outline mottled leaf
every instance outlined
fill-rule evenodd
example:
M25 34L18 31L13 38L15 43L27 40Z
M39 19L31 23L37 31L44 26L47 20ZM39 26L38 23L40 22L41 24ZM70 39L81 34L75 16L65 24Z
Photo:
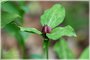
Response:
M32 28L20 27L20 30L26 32L38 34L42 34L40 31L34 28Z
M61 38L59 42L58 42L54 45L54 49L56 53L60 59L74 59L75 57L75 56L68 46L67 42L62 38Z
M63 6L59 4L55 4L53 7L45 11L43 15L41 17L41 24L44 25L42 26L47 25L52 28L56 27L58 25L63 22L65 15L65 10Z
M76 36L76 35L72 27L68 25L69 26L62 27L58 27L52 30L51 33L46 34L48 38L55 40L56 40L62 37L63 36Z

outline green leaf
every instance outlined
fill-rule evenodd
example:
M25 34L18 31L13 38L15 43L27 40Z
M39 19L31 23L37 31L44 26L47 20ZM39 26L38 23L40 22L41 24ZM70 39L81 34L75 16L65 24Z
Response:
M15 14L19 14L19 12L17 8L14 4L15 3L8 1L4 1L6 2L2 2L1 5L1 9L6 12Z
M25 3L25 1L18 1L16 2L18 6L18 7L24 11L25 12L26 12L30 9L28 9Z
M6 12L2 12L1 21L1 28L5 27L6 25L16 19L16 18L20 18L20 16L16 14Z
M34 28L30 28L24 27L20 27L20 30L26 32L38 34L42 34L40 31Z
M75 56L71 50L70 50L66 41L62 38L61 38L59 42L58 42L54 45L54 49L56 53L60 59L74 59L75 57Z
M79 59L89 59L89 47L85 49L82 53Z
M65 15L65 10L63 6L59 4L55 4L53 7L45 11L43 15L41 17L41 23L43 26L46 25L50 26L52 28L56 27L58 25L63 22Z
M17 31L19 35L21 35L23 40L26 41L30 35L30 33L26 32L24 32L20 31L19 27L12 23L7 24L3 29L11 36L14 36L14 38L16 34L17 36ZM20 37L19 36L19 38L20 38Z
M23 15L22 12L23 11L19 9L18 6L13 3L15 2L6 1L4 2L3 3L2 1L1 6L2 11L1 16L2 14L1 19L1 28L5 27L7 24L13 21L17 18L20 18L19 20L20 20L22 15Z
M55 40L56 40L62 37L63 36L75 36L76 38L76 35L72 27L68 25L64 27L58 27L52 30L51 33L46 34L48 38Z

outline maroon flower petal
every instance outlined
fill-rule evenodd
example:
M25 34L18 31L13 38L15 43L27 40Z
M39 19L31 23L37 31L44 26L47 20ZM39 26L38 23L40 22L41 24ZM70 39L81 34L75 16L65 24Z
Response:
M49 26L45 25L44 27L43 25L42 31L44 34L49 33L51 32L51 28Z

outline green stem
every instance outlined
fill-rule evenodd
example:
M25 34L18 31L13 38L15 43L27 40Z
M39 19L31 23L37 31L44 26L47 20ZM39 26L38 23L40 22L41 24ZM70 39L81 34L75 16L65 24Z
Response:
M21 48L23 57L22 55L23 60L24 59L27 59L28 57L26 49L25 43L22 37L22 36L19 31L16 33L16 38L19 45Z
M48 51L49 39L45 39L43 43L43 47L44 51L43 49L44 53L44 58L48 60Z

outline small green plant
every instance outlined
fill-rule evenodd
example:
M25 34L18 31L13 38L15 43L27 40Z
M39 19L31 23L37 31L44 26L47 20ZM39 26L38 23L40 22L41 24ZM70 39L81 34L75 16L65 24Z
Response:
M61 23L62 23L65 17L65 10L63 6L59 4L55 4L53 7L45 11L43 15L41 17L41 21L40 19L41 24L43 27L41 32L34 28L30 28L20 27L21 31L33 33L38 34L39 34L44 38L43 42L44 40L43 45L44 57L48 59L48 50L49 40L51 39L52 40L56 40L62 38L62 36L72 36L76 37L76 35L73 29L70 25L68 25L64 27L56 27Z
M25 42L24 40L28 37L26 37L27 33L24 32L26 32L40 35L41 36L44 38L43 43L43 53L44 51L43 56L43 58L48 59L48 55L49 41L52 40L57 40L59 41L55 44L54 49L57 54L60 57L58 58L64 59L68 59L75 58L74 55L68 47L67 43L63 37L64 36L71 36L76 37L76 35L73 28L69 25L68 25L64 27L57 26L62 23L65 17L65 9L62 5L58 4L53 5L50 9L47 9L41 17L41 20L40 20L42 27L42 31L40 31L35 28L26 27L22 27L19 25L18 24L19 21L20 22L22 23L23 15L25 13L26 9L25 9L26 7L24 3L24 1L16 3L18 4L18 6L13 3L14 2L6 1L6 2L2 2L1 6L2 10L1 17L1 28L3 29L15 37L18 43L21 48L23 53L22 56L23 54L22 58L29 58L26 53L26 49ZM88 59L89 57L89 55L87 55L89 51L88 52L89 48L87 48L82 54L80 57L80 59L84 59L84 58ZM8 53L6 54L10 54L10 52ZM11 55L15 54L13 53L11 54ZM16 21L18 20L18 22ZM6 57L8 57L7 55Z

